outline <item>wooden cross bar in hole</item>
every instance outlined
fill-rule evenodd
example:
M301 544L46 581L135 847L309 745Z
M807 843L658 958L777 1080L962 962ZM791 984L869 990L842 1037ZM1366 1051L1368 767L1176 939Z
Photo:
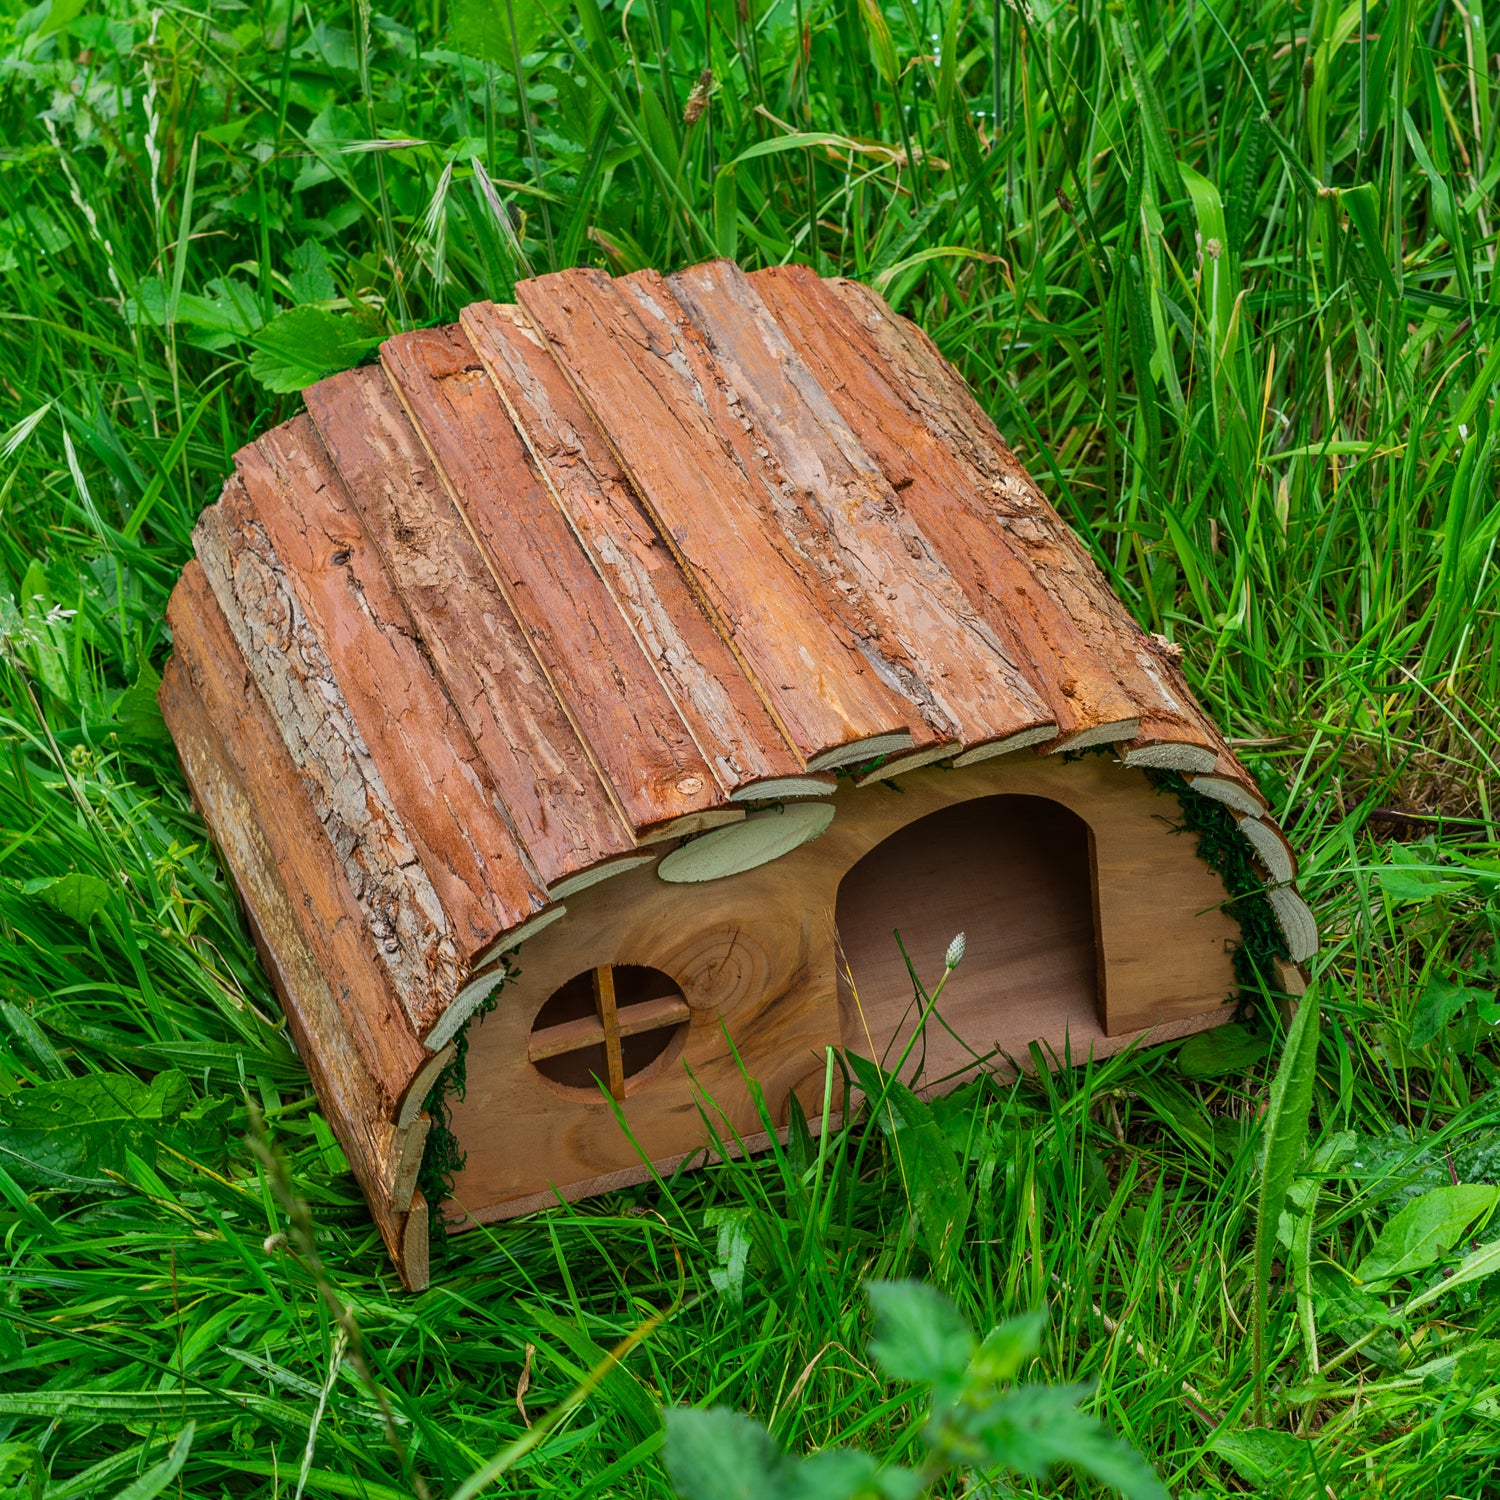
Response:
M614 1099L623 1099L628 1075L623 1046L624 1039L649 1032L674 1028L689 1020L690 1009L679 992L619 1003L614 965L602 965L588 972L596 1014L534 1030L528 1045L528 1058L534 1065L569 1053L603 1047L607 1074L603 1081ZM658 974L655 979L666 983L666 977Z

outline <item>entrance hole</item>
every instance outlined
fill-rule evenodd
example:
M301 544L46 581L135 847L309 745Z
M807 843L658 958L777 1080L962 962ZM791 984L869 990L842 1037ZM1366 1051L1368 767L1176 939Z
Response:
M947 947L958 932L966 934L965 957L950 977L900 1076L928 1085L962 1076L984 1065L1004 1065L1003 1054L1023 1060L1033 1040L1045 1040L1061 1052L1064 1035L1080 1043L1102 1036L1091 833L1084 820L1059 803L1038 796L996 795L954 805L910 823L869 851L844 877L837 896L841 1028L844 1045L893 1069L911 1037L922 1009L902 949L929 997L942 978Z

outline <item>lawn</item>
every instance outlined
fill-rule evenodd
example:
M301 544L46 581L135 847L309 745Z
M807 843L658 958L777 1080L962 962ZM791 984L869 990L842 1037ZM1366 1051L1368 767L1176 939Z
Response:
M1477 1497L1499 1493L1500 1201L1500 852L1495 454L1498 59L1474 3L1022 0L473 1L318 9L265 0L146 6L131 0L4 0L0 84L0 1496L667 1496L662 1407L718 1404L750 1415L793 1455L843 1445L897 1466L924 1462L926 1393L871 1347L870 1281L926 1281L981 1333L1011 1318L1022 1379L1059 1385L1151 1463L1172 1495ZM154 705L166 598L237 447L298 410L298 387L533 273L574 264L670 269L719 254L864 278L938 340L1145 626L1178 642L1199 697L1235 742L1297 847L1325 941L1293 1046L1265 993L1230 1039L968 1087L922 1116L920 1173L866 1119L775 1152L451 1239L424 1294L403 1296L309 1085ZM1045 1474L949 1472L935 1493L1079 1496L1111 1491L1066 1461ZM1063 1427L1016 1444L1021 1458L1080 1456Z

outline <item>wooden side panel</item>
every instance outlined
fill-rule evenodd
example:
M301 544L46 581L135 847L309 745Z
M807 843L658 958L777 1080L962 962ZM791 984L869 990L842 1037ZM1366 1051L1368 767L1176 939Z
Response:
M885 964L885 989L862 996L870 1034L840 1006L839 891L860 860L931 813L947 819L924 867L897 837L887 883L896 917L879 932L872 918L862 934L870 948L855 966L878 987L892 925L911 937L920 975L931 985L956 926L970 921L975 963L958 967L945 990L944 1014L980 1055L999 1041L1023 1061L1032 1038L1079 1059L1107 1055L1145 1029L1176 1036L1232 1017L1232 947L1239 937L1218 878L1168 822L1175 804L1157 794L1141 773L1092 755L1077 759L1019 757L982 763L961 771L916 768L896 787L840 785L829 831L772 863L698 887L668 886L644 869L571 897L570 919L530 942L519 979L469 1036L467 1096L454 1110L454 1127L469 1154L448 1215L479 1222L542 1206L553 1186L568 1197L629 1181L641 1154L665 1164L706 1143L693 1084L746 1136L762 1128L723 1036L726 1027L750 1076L761 1081L775 1125L785 1125L788 1095L796 1093L810 1116L818 1113L827 1046L849 1045L878 1058L910 1022L912 993L902 964ZM623 1109L635 1146L598 1091L560 1088L527 1061L531 1031L548 996L580 973L607 963L647 965L670 976L690 1010L685 1040L640 1075L625 1077ZM966 910L923 909L923 872L941 866L949 829L977 799L995 796L1046 797L1086 821L1092 839L1075 844L1049 879L1073 887L1062 902L1020 887L985 902L990 877L956 883ZM936 1038L924 1086L971 1067L972 1053ZM1055 839L1045 819L1034 828L1029 859L1046 862ZM1105 961L1101 1016L1088 971L1096 943ZM1061 920L1019 937L1008 926L1049 914ZM982 838L968 841L980 874L993 854ZM1086 931L1092 895L1097 895L1097 931Z
M373 1083L351 1054L339 1009L322 973L320 961L304 940L292 901L280 878L280 866L266 842L260 815L243 792L243 782L206 709L194 691L181 656L174 656L167 666L161 691L162 710L175 735L189 784L235 878L260 954L288 1019L289 1030L311 1078L320 1105L340 1143L405 1288L420 1291L427 1283L427 1224L425 1203L412 1205L417 1212L395 1210L383 1186L389 1167L381 1148L396 1143L399 1134L382 1124L372 1101Z
M507 813L547 887L635 846L486 564L455 510L383 370L371 367L348 371L304 392L312 418L463 722L485 762Z
M717 378L702 340L679 313L676 323L649 312L601 273L574 270L519 284L518 299L550 344L644 502L657 532L667 540L722 633L753 672L764 697L806 765L853 743L893 733L929 745L947 736L927 723L905 684L912 670L877 622L809 576L781 533L765 525L765 485L780 493L780 473L768 459L746 463L729 438L744 420L736 394Z
M215 832L248 908L260 913L259 932L268 949L299 968L294 1000L304 1030L320 1039L323 1067L336 1073L341 1098L359 1103L359 1115L370 1123L392 1117L409 1083L429 1062L377 958L377 945L259 692L245 667L199 564L190 561L168 607L175 648L162 694L163 711L201 806Z
M725 805L725 795L626 622L529 462L529 456L478 356L459 327L406 334L386 342L381 351L384 365L536 654L629 825L641 836L677 819Z
M254 516L239 478L227 482L220 502L204 511L194 532L196 551L239 654L265 701L280 740L309 791L318 818L360 909L359 927L369 933L409 1023L421 1034L434 1018L434 993L454 994L467 970L446 914L358 726L326 650L301 607L263 525Z
M898 496L742 272L730 262L715 262L678 273L667 282L679 305L706 340L722 378L737 392L745 418L732 440L753 450L768 449L786 479L779 499L766 487L765 524L782 527L791 546L833 587L880 618L911 668L911 688L934 723L950 725L964 749L1056 726L1053 716L1010 656L1009 647L951 574L903 498ZM659 278L642 272L624 283L671 317Z
M665 541L653 527L614 456L540 338L517 309L482 302L464 310L462 322L553 495L607 585L722 784L731 792L768 780L799 775L803 768L733 651L704 612Z

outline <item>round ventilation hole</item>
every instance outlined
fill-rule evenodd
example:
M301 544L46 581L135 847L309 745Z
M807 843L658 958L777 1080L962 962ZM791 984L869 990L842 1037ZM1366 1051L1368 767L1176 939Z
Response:
M530 1036L527 1058L540 1073L555 1084L596 1095L602 1084L615 1099L622 1099L632 1090L632 1081L652 1068L685 1032L690 1010L677 984L662 971L638 965L606 965L580 973L553 992L537 1013Z

